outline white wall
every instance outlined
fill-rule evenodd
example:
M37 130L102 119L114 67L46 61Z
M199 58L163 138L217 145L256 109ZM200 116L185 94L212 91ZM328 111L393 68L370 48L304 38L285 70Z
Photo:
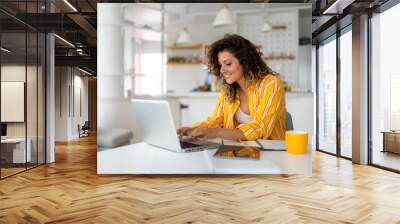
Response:
M55 121L56 119L55 138L56 141L67 141L78 138L78 124L83 125L88 119L88 78L84 76L79 70L68 67L56 67L55 94ZM79 93L75 90L80 90L81 98L81 103L77 102ZM82 116L77 105L82 105Z
M17 81L26 83L25 76L26 74L28 77L29 86L27 89L27 106L30 108L27 108L28 134L28 138L31 132L36 134L36 122L37 118L36 111L37 104L36 91L36 67L32 66L18 65L3 65L1 68L1 81ZM25 127L26 122L8 122L7 133L8 137L25 137ZM6 110L10 108L0 108L3 110Z
M46 34L46 76L44 77L46 85L46 117L46 128L45 126L46 132L46 163L50 163L55 162L55 129L56 125L55 118L55 42L55 38L53 34ZM50 9L50 13L54 11L54 5L49 2L46 2L46 6Z
M277 54L292 54L296 57L291 60L282 59L276 60L267 60L267 64L275 71L281 74L284 81L291 85L295 90L311 90L311 45L303 46L299 48L298 41L299 35L311 37L311 8L309 15L302 10L300 14L296 8L286 8L277 10L269 10L267 18L271 25L285 25L288 29L280 30L273 30L266 33L262 33L261 29L264 24L264 11L259 9L252 12L236 12L237 24L226 28L214 28L212 25L215 14L195 15L188 15L187 18L182 18L183 22L166 25L167 38L166 45L170 46L174 44L183 27L186 27L194 43L201 43L208 45L221 38L227 33L238 33L256 44L262 46L261 50L267 57L270 53ZM167 65L166 82L167 80L167 92L184 92L189 91L200 85L203 85L206 77L206 73L201 64L177 65ZM205 54L204 49L176 50L166 49L167 57L174 56L179 56L188 57L197 56L203 59Z
M236 30L236 26L230 26L223 28L215 28L212 26L214 15L201 15L189 17L185 21L184 23L179 23L167 25L165 29L167 34L166 46L172 46L183 28L186 27L191 36L194 43L203 43L203 48L199 49L181 50L174 50L166 49L167 57L174 56L178 56L191 57L196 56L203 60L205 54L204 50L204 46L209 44L223 37L227 33L234 33ZM207 75L206 71L204 69L202 64L186 64L182 65L167 65L166 74L166 80L167 92L187 92L200 85L203 85Z
M56 67L55 70L55 141L68 141L67 133L68 133L67 126L68 128L67 122L69 115L68 109L69 105L68 100L69 100L68 91L69 80L68 71L68 67Z
M184 65L171 65L167 66L167 73L166 77L167 91L169 93L184 92L188 92L192 90L199 85L203 85L207 75L207 72L203 69L201 65L197 64L186 64Z
M81 103L81 113L78 109L76 105L75 108L75 118L74 116L72 127L74 127L72 130L73 136L76 136L75 137L79 135L77 128L76 128L78 124L83 125L85 121L88 121L88 78L87 76L75 75L75 82L74 80L75 92L80 87L81 95L80 99ZM75 105L79 104L77 97L75 95ZM77 92L74 93L77 94Z
M7 137L16 137L18 138L27 136L31 141L31 145L29 146L31 149L33 161L36 161L37 153L39 153L39 163L44 163L44 146L45 144L44 139L45 129L44 103L44 75L41 67L33 66L29 65L27 66L19 64L4 64L1 68L2 81L11 81L24 82L26 86L26 106L21 107L22 113L26 112L26 120L22 122L7 122ZM13 110L13 108L7 107L2 107L1 110ZM15 113L15 111L9 111L7 112ZM2 95L2 98L7 96Z
M312 47L311 43L306 45L300 45L298 53L298 76L299 80L298 81L300 90L309 90L313 91L312 80L313 75L312 66ZM299 38L303 38L308 37L311 41L312 36L311 27L312 20L311 13L311 9L309 10L299 10Z
M304 131L309 134L309 143L314 150L316 134L315 133L314 116L315 118L314 101L314 94L310 93L286 93L286 108L288 112L292 115L293 126L295 130Z
M124 98L123 86L124 80L124 47L123 11L122 4L115 4L99 3L97 6L98 10L97 17L97 74L97 83L98 87L97 91L98 103L100 104L102 99L119 99Z

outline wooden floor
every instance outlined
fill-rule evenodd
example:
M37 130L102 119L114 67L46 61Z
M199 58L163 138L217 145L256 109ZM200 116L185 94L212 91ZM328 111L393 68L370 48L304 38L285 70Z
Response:
M340 159L321 153L315 153L313 160L313 177L297 175L287 177L266 175L260 176L249 176L245 175L225 176L194 175L184 176L142 176L128 175L100 176L96 174L96 141L93 136L74 142L56 145L56 163L39 167L0 181L0 223L173 223L374 223L400 223L400 175L368 166L352 165L350 161Z
M1 168L1 176L2 178L18 173L26 170L25 167L23 168Z
M373 163L379 165L386 167L388 167L396 170L400 170L400 155L398 154L393 153L389 152L383 152L376 150L373 155Z

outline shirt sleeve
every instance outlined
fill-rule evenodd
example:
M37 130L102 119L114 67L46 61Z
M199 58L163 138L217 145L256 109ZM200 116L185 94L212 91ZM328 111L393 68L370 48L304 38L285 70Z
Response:
M221 90L217 103L213 111L212 115L208 117L206 121L201 122L193 124L192 127L196 127L213 128L221 128L223 127L224 119L224 109L225 99L225 95L223 90Z
M274 76L271 80L267 81L265 79L261 85L260 94L260 102L258 106L252 121L249 123L239 124L238 129L242 131L247 140L253 140L263 138L268 138L271 134L274 127L278 119L279 110L282 106L282 102L284 97L284 93L283 89L282 84L278 78Z

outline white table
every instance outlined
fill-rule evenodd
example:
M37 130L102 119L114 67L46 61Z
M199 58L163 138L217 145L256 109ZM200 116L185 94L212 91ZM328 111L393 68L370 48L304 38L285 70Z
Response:
M25 138L8 138L4 139L1 139L1 144L5 146L10 144L13 148L12 147L13 154L12 152L13 158L12 162L15 163L25 163L25 159L26 160L28 160L26 162L31 162L31 147L32 143L30 138L27 138L27 147L25 152Z
M289 154L285 151L261 151L261 159L256 161L252 160L224 159L212 157L216 150L216 148L198 152L180 153L170 151L146 144L143 142L97 152L97 173L100 174L300 174L311 175L312 171L312 151L308 149L308 153L303 155L293 155Z

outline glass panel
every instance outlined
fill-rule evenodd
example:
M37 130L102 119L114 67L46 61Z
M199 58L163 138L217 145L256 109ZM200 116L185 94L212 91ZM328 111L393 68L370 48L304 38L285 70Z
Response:
M1 50L1 119L4 130L2 135L1 146L1 154L2 178L25 170L25 163L27 156L29 159L29 150L26 154L26 134L25 111L26 72L26 33L1 33L1 46L9 50Z
M2 47L0 60L1 68L1 79L2 95L1 100L2 142L0 150L0 175L2 178L34 166L45 161L44 141L45 125L45 106L44 102L45 96L44 74L45 56L45 35L37 33L37 31L23 23L16 20L3 13L0 12L1 47ZM1 1L0 6L8 11L13 12L14 15L22 20L29 19L32 24L37 22L29 18L29 13L41 13L45 12L45 0L39 1Z
M38 37L36 32L27 32L27 44L28 51L27 60L27 93L26 97L27 105L27 140L28 146L27 148L30 153L28 153L29 158L27 164L28 168L33 167L37 165L37 145L37 134L38 130L37 121L38 110L37 103L37 95L38 91L37 84L38 66L37 68L38 58L38 48L37 50L38 42Z
M340 75L341 75L340 82L340 109L341 131L341 155L351 158L352 156L352 34L351 30L340 37L340 68L341 70Z
M39 61L38 66L38 145L38 164L42 164L45 163L45 61L46 57L45 50L45 34L39 34L38 57Z
M27 150L30 151L29 157L27 161L27 167L30 168L37 166L38 161L38 140L37 136L38 130L38 67L38 34L36 30L32 30L28 29L27 32L27 80L26 85L27 91L26 98L27 122L26 120L27 128ZM26 11L29 19L32 24L38 23L37 16L32 17L33 13L39 13L39 6L37 1L33 1L31 2L27 2L27 7Z
M320 46L318 50L318 63L319 67L318 76L318 106L319 110L318 114L319 118L319 126L318 135L319 149L332 153L336 153L336 41L335 39L325 44Z
M371 82L372 94L371 106L372 110L371 115L372 127L372 163L393 169L400 170L400 108L398 97L400 94L400 65L398 61L398 54L400 51L400 44L398 41L400 37L400 33L392 27L397 27L397 24L400 19L400 3L392 8L382 13L372 17L372 78Z

